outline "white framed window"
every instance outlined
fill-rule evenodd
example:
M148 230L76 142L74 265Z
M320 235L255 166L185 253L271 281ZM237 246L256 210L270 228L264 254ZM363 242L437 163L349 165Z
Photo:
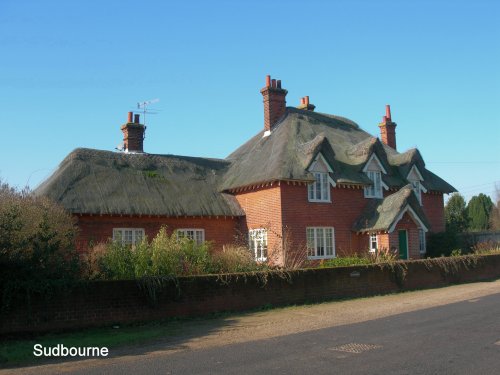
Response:
M319 259L334 258L335 254L334 227L306 227L307 246L308 254L308 259Z
M421 206L422 204L422 198L421 194L422 188L421 190L421 185L420 181L416 180L412 180L414 181L410 181L413 188L413 190L417 198L417 199Z
M142 241L145 236L145 232L143 228L113 228L113 241L117 241L123 244L135 244Z
M267 259L268 246L267 237L267 230L262 228L258 229L253 229L249 230L249 247L253 254L256 261L266 261Z
M426 253L426 234L424 230L423 229L419 229L419 248L420 254L422 254Z
M372 185L368 186L364 188L364 194L366 198L383 198L381 172L379 171L366 171L366 175L372 180Z
M369 235L369 252L376 252L378 248L378 238L377 234L373 233Z
M204 229L184 228L176 229L177 239L186 238L193 241L198 245L202 244L205 240L205 233Z
M330 193L328 177L328 173L322 172L312 172L315 178L315 182L308 185L308 200L311 202L330 202Z
M414 192L420 205L423 205L422 198L422 193L428 192L422 184L423 179L422 175L416 165L414 165L411 169L407 176L407 180L409 181L412 186Z

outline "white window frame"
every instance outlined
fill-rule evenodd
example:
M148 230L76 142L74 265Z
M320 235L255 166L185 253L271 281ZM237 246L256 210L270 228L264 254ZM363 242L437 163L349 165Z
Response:
M205 241L205 230L200 228L178 228L180 229L176 229L176 235L178 240L182 238L188 238L188 239L193 241L197 244L200 245L204 243Z
M331 198L330 185L334 187L337 186L331 177L330 178L330 173L333 173L333 170L328 163L321 153L318 154L307 170L315 176L315 181L308 185L308 202L316 202L331 203ZM320 166L323 163L322 171L318 166L318 162Z
M421 181L423 181L424 180L420 172L416 166L415 164L411 169L407 176L407 180L409 181L412 186L414 192L420 205L422 206L423 205L422 198L422 192L427 192L427 189L422 185Z
M113 228L113 241L117 241L121 242L121 244L125 245L129 244L134 245L142 241L145 237L145 232L144 228Z
M248 237L249 243L249 247L252 252L254 256L255 261L262 262L267 261L268 251L268 241L267 230L264 228L259 228L255 229L250 229Z
M388 190L388 186L383 182L382 177L382 173L387 174L387 172L378 158L374 152L367 161L362 171L365 173L372 182L372 184L364 188L364 198L383 198L383 189ZM377 167L372 167L373 163L375 163Z
M330 195L330 188L328 178L329 178L328 173L324 172L312 172L316 180L312 183L308 185L308 198L309 202L331 202Z
M382 185L382 180L381 171L367 171L366 174L371 181L372 179L373 184L364 188L364 194L365 198L383 198Z
M421 255L426 253L426 233L424 229L420 228L419 227L418 233L419 231L419 252Z
M334 227L306 227L307 252L308 259L326 259L335 258L335 234Z
M369 234L369 252L371 253L375 253L378 249L378 237L376 233L373 233Z
M420 205L422 205L422 198L421 194L422 192L421 185L420 181L416 180L414 180L410 181L411 184L414 192Z

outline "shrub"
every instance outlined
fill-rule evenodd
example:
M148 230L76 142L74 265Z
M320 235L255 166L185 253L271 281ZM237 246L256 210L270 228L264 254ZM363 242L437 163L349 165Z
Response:
M137 279L152 276L184 276L208 273L212 270L212 262L209 251L211 246L209 241L199 245L187 238L177 239L176 234L168 235L165 227L161 229L150 243L146 239L133 246L114 241L94 246L87 257L88 270L88 277L93 278L116 279Z
M393 262L399 260L399 254L397 250L390 250L386 248L382 248L374 252L369 252L368 255L369 259L374 263L388 263Z
M199 244L186 238L178 239L175 234L169 235L164 226L149 243L146 238L141 242L132 246L122 244L118 242L111 242L94 246L86 257L86 276L90 279L138 279L146 277L183 276L218 273L250 272L269 269L267 264L260 264L255 262L251 253L247 248L241 246L229 245L224 246L222 251L212 251L210 242Z
M193 241L186 238L177 239L176 234L168 235L164 226L151 243L152 251L152 275L170 275L183 276L203 274L210 269L210 259L209 252L211 245L208 241L201 244L197 244Z
M486 241L480 242L475 245L474 245L472 249L474 254L496 254L500 253L500 242L496 241L488 240L490 241Z
M245 272L249 272L268 269L267 265L256 263L250 250L242 246L228 245L224 246L222 251L212 253L212 273L222 273Z
M0 292L4 309L16 298L28 303L33 294L41 294L46 296L58 289L64 289L76 281L79 271L79 260L74 245L76 230L73 218L60 206L44 197L38 197L28 190L18 191L0 181L0 270Z
M459 244L459 240L455 232L451 231L445 231L447 232L435 233L430 233L428 237L427 246L426 256L431 257L450 256L453 250L460 248Z
M357 265L362 265L371 264L374 262L368 257L361 257L356 254L355 255L344 257L339 257L321 261L320 266L322 268L333 267L337 267Z
M110 241L106 247L106 250L100 260L100 264L102 272L106 279L135 279L135 270L134 261L135 256L131 246L124 245L116 241Z

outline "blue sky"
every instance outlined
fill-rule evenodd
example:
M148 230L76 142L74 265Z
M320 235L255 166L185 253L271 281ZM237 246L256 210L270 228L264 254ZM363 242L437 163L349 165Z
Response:
M78 147L112 150L122 141L120 126L137 102L157 98L161 101L153 106L160 111L148 118L145 152L222 158L263 128L262 88L267 74L282 80L284 88L288 89L287 104L297 106L302 96L309 95L317 111L345 116L355 121L365 130L376 135L385 104L390 104L397 127L398 151L419 147L428 168L444 178L469 198L481 192L494 195L495 182L500 188L500 4L495 0L453 1L258 1L43 1L1 0L0 5L0 113L1 119L0 178L16 187L35 186L50 174L70 151Z

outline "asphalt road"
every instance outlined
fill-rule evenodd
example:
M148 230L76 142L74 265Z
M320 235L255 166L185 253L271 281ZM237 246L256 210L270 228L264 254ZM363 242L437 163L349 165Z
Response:
M500 374L500 292L496 294L484 295L455 303L388 316L358 323L335 326L265 339L245 341L226 345L219 345L196 349L175 349L133 356L100 361L89 366L58 367L38 368L37 373L105 374L329 374Z

